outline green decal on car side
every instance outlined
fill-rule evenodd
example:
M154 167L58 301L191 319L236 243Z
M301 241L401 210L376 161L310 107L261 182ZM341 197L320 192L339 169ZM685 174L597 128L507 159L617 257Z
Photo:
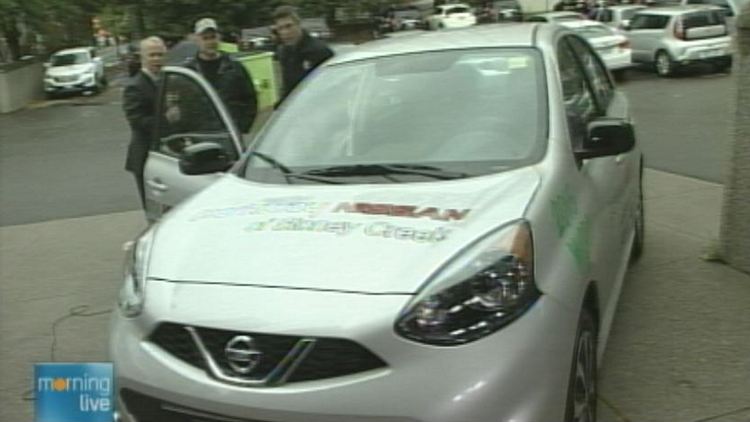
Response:
M569 251L572 255L579 270L584 273L589 271L591 260L591 245L590 241L591 235L591 221L587 218L585 218L580 221L576 227L572 238L568 241L566 245Z
M551 212L557 228L559 237L562 237L578 213L578 207L576 199L569 189L566 190L551 200Z
M568 187L563 192L559 194L551 200L551 212L558 234L561 239L565 236L566 231L579 219L579 213L578 204L575 196ZM581 218L575 226L572 236L566 244L567 249L572 255L579 270L584 273L588 271L590 267L591 257L591 248L590 244L591 232L591 221L587 218Z

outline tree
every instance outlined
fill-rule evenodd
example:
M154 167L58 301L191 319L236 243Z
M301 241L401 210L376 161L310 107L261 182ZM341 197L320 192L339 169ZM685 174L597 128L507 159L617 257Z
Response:
M721 248L722 258L731 265L742 271L750 273L750 3L746 3L742 11L737 18L737 37L738 51L735 57L736 63L734 73L736 79L737 105L735 120L734 141L730 169L730 175L725 186L721 231Z

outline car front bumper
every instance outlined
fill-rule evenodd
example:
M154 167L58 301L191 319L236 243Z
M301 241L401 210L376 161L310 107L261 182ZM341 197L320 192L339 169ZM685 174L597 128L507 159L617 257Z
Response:
M125 319L117 313L112 319L110 349L116 372L117 400L121 420L127 422L169 421L169 411L197 414L200 421L351 422L494 422L505 420L519 422L563 420L578 313L544 295L519 319L484 339L459 347L434 347L407 341L393 332L394 319L408 302L409 296L383 296L244 287L194 285L150 281L148 296L152 299L143 315L135 319ZM220 382L202 370L176 358L146 338L160 320L235 330L244 326L246 331L350 339L364 346L387 363L387 367L348 376L262 388L241 387ZM150 409L162 412L155 416L135 418Z
M71 82L58 82L49 80L45 80L44 85L45 92L50 93L79 92L97 87L96 86L96 79L93 77L83 77L78 80Z

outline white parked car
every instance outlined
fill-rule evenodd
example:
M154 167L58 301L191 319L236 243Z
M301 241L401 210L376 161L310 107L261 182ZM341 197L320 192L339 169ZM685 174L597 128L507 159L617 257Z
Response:
M633 66L632 59L632 51L628 37L601 23L589 20L580 20L578 21L564 21L559 23L584 37L598 53L608 69L614 73L619 78L623 77L625 70Z
M648 8L644 5L627 4L625 5L618 5L599 8L593 15L592 19L601 22L618 30L622 30L629 25L630 20L637 12Z
M66 49L53 54L45 65L46 69L44 77L44 89L47 96L52 97L58 94L74 92L99 92L106 84L106 79L102 57L97 57L95 49L90 47L81 47L83 48Z
M704 5L721 7L726 13L727 24L731 33L736 30L736 17L743 9L749 0L681 0L681 5Z
M110 355L114 362L118 415L125 422L199 421L482 422L596 422L597 374L628 265L643 247L642 159L627 101L588 42L560 25L486 25L459 31L439 31L372 42L329 60L300 84L280 106L246 151L225 107L209 83L190 69L166 67L162 75L163 96L193 100L198 112L183 125L172 127L163 108L156 112L159 130L146 166L147 200L152 213L182 201L138 239L128 256L118 306L111 324Z
M733 49L725 14L722 8L710 6L677 6L673 7L650 8L636 13L626 29L626 34L632 46L634 62L653 64L658 75L665 77L672 75L681 68L697 63L709 63L714 65L717 71L727 71L731 69Z
M432 14L427 19L427 23L428 29L432 30L458 28L472 26L477 24L477 18L469 5L458 3L437 6Z

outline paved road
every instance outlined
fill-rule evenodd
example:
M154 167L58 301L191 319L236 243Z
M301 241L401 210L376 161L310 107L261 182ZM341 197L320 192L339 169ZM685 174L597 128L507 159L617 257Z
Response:
M138 209L139 204L131 176L122 169L130 132L122 114L118 88L111 88L101 96L0 116L0 226L12 225ZM729 149L729 120L732 116L731 90L733 78L726 75L714 75L701 70L673 79L659 79L650 72L634 71L623 85L630 98L649 167L721 183Z
M637 121L639 138L647 156L648 167L719 183L723 183L729 158L731 141L731 127L735 109L733 91L734 77L726 74L716 74L707 69L700 68L671 79L658 78L655 74L643 70L631 71L628 79L622 86L628 95Z

